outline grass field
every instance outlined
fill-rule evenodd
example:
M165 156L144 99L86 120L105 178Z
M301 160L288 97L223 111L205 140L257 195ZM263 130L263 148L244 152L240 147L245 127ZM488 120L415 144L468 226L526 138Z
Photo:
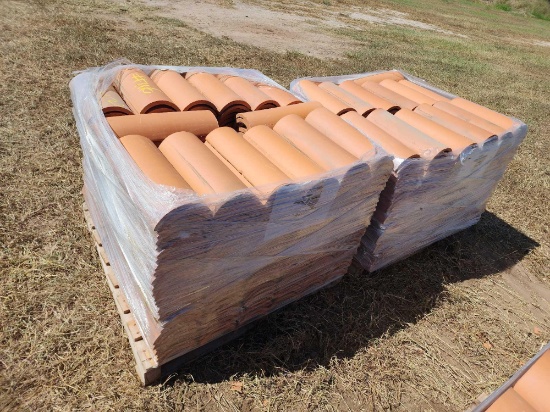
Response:
M550 21L468 0L377 0L368 4L372 10L389 9L404 13L409 20L438 26L443 32L396 24L374 24L354 18L350 11L365 12L359 0L321 0L306 4L287 1L254 1L255 6L315 19L330 12L342 24L319 26L319 32L334 39L335 45L353 44L339 57L319 59L289 48L278 52L203 33L177 17L164 17L152 2L126 1L24 1L2 0L1 26L0 205L0 410L218 410L239 411L335 410L462 411L479 395L493 391L550 339L550 98ZM352 73L378 69L401 68L447 90L523 120L531 129L478 225L438 243L400 263L371 275L352 272L337 286L307 298L263 320L242 338L200 359L160 385L141 389L134 373L134 361L81 213L81 153L71 110L68 84L73 71L107 63L119 57L146 64L234 66L258 69L285 85L298 76ZM218 7L235 8L236 2L223 0Z

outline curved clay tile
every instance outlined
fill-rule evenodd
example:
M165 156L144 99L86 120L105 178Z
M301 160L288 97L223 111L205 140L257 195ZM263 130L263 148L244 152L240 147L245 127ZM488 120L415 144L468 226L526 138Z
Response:
M301 80L298 84L302 90L309 100L313 101L317 101L332 112L338 115L354 110L354 109L331 94L326 91L321 89L318 85L308 80Z
M322 173L323 169L316 164L309 158L268 126L259 125L249 129L244 135L244 139L267 158L284 173L292 179L298 179Z
M390 112L393 112L399 109L399 107L393 103L370 92L355 82L350 80L349 81L345 81L338 86L343 89L352 94L358 98L368 103L374 107L386 110Z
M436 101L448 101L449 99L435 92L414 83L405 79L398 82L407 87L423 94L427 96Z
M398 118L402 120L411 126L417 129L446 146L451 147L456 154L461 153L465 148L476 144L474 141L445 127L414 112L407 109L402 109L394 115Z
M296 104L302 103L302 101L287 91L273 86L263 85L259 84L258 88L272 99L278 102L280 107Z
M374 154L374 146L367 138L356 129L341 118L325 108L320 108L311 112L305 119L311 125L345 150L357 158L362 158L365 156L372 157Z
M481 128L475 125L463 120L433 106L422 104L413 111L461 135L465 136L472 140L478 144L482 144L489 139L496 137L496 134Z
M216 193L225 193L243 189L247 187L193 134L186 132L177 132L169 136L160 144L159 149L178 172L192 188L200 195Z
M357 97L343 89L339 87L335 84L330 82L324 82L319 84L319 87L324 90L331 94L335 97L351 107L363 116L365 116L376 108L369 103Z
M417 151L399 141L367 119L354 112L350 112L340 116L343 119L385 150L389 154L401 159L415 158L419 158L420 156Z
M395 71L389 71L381 73L363 77L356 79L354 79L355 82L362 85L365 81L377 82L381 82L383 80L387 79L391 79L396 81L403 80L404 76L400 73Z
M289 115L278 121L273 130L286 139L292 144L325 170L330 170L353 164L357 159L352 155L339 146L300 117L296 115Z
M425 103L428 104L433 104L437 102L437 101L426 95L417 91L407 87L393 80L387 79L380 82L380 85L389 89L419 104Z
M120 96L116 91L112 85L107 90L103 95L100 102L102 109L103 114L107 117L113 116L130 115L132 114L132 112Z
M451 100L451 104L461 108L471 113L473 113L483 118L492 123L497 125L506 130L510 128L514 125L513 119L490 109L467 100L460 98L455 98Z
M205 110L206 111L156 113L140 115L110 117L106 119L116 135L120 137L127 135L139 134L148 138L154 141L158 141L163 139L169 135L179 131L187 131L198 136L205 136L210 132L218 127L218 123L212 112Z
M253 112L239 113L236 119L238 125L248 129L258 125L265 125L272 128L280 119L290 114L295 114L303 118L304 118L312 111L323 106L318 102L309 102L305 103L294 104L289 106L276 108Z
M216 114L217 112L213 103L212 103L184 78L181 74L171 70L154 70L150 76L154 83L169 97L171 101L175 103L181 111L187 111L194 110L198 107L203 110L206 109L210 110Z
M192 189L187 183L150 139L139 135L128 135L120 138L120 141L141 170L147 176L153 181L159 184L185 189Z
M413 110L419 104L415 102L375 82L367 81L362 84L362 87L381 98L385 99L393 103L401 108L407 108Z
M177 111L178 107L172 102L144 72L136 68L120 70L113 84L115 88L134 114L159 113L164 112Z
M412 148L423 157L430 159L440 156L445 152L450 152L451 150L448 145L444 145L411 126L387 112L380 109L376 109L366 118L384 130L393 137L402 143Z
M477 115L463 109L459 107L448 102L437 102L433 106L446 112L454 116L462 119L466 121L491 132L497 135L503 134L507 130Z
M513 386L514 390L538 412L550 412L550 350L548 350L523 374Z
M528 404L526 400L521 397L513 388L510 388L497 398L497 399L485 412L519 412L517 411L526 412L538 412L534 409Z
M262 110L264 109L278 107L279 105L276 101L272 99L249 81L243 78L235 76L227 76L222 82L248 103L253 111L258 110Z
M249 143L238 133L234 130L228 127L223 127L215 130L207 136L206 141L236 169L248 181L254 186L268 186L280 184L290 180L286 174L285 174Z

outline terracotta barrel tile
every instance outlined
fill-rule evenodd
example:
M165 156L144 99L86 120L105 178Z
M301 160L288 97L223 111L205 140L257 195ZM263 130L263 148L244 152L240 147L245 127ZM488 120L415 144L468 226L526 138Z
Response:
M228 76L222 82L248 103L253 111L276 107L280 106L277 102L271 98L246 79L235 76Z
M356 158L339 146L300 117L296 115L289 115L278 121L273 130L285 138L292 144L325 170L330 170L349 165L357 160Z
M483 118L463 109L448 102L438 102L433 106L444 111L454 116L462 119L477 126L489 131L497 135L502 135L505 131L502 127L498 126Z
M389 89L419 104L424 103L432 105L438 101L426 95L417 91L407 87L391 79L387 79L380 82L380 85Z
M369 153L371 158L374 153L374 147L370 141L362 134L337 115L324 108L320 108L313 111L306 117L306 121L334 142L357 158L362 158Z
M481 144L497 135L493 133L461 119L435 107L425 104L421 104L413 111L449 129L470 139L479 144Z
M449 101L449 99L435 92L414 83L405 79L406 80L400 80L399 83L405 86L423 94L427 96L436 101Z
M419 104L387 88L382 86L378 83L367 81L362 84L362 87L381 98L389 101L393 103L401 108L406 108L412 110Z
M354 112L350 112L340 116L343 119L385 150L389 154L401 159L416 158L420 157L417 151L396 139L379 127L367 119Z
M113 84L115 88L126 103L133 113L138 114L155 113L177 111L178 107L172 102L144 72L136 68L120 70Z
M280 119L290 114L295 114L303 118L304 118L312 111L323 106L318 102L308 102L304 103L295 104L285 107L281 107L258 111L242 113L238 114L236 120L238 125L244 128L250 129L255 126L260 125L265 125L272 128Z
M380 82L383 80L387 79L391 79L397 81L404 79L404 77L401 73L394 71L388 71L383 73L375 74L359 78L354 80L357 84L362 84L366 81L376 82Z
M127 135L119 139L122 144L136 163L146 176L156 183L186 189L192 189L187 183L150 139L139 135Z
M292 179L298 179L315 175L323 172L323 169L316 164L309 158L268 126L259 125L249 129L244 135L244 139L267 158L284 173Z
M246 187L196 136L187 132L177 132L169 136L160 144L159 149L178 172L192 188L200 195L215 193L225 193L243 189Z
M218 123L215 117L211 111L194 111L190 112L156 113L139 115L110 117L107 120L116 135L120 137L127 135L138 134L146 137L154 141L158 141L162 140L169 135L179 131L187 131L199 136L205 136L210 132L218 127Z
M514 390L538 412L550 412L550 350L548 350L536 361L514 385Z
M443 126L419 114L407 109L402 109L396 113L395 116L434 139L440 142L444 145L451 147L456 154L462 152L465 148L476 144L474 141Z
M380 109L376 109L366 118L384 130L389 134L402 143L412 148L423 157L431 159L451 150L448 146L441 143L435 140L411 126L387 112Z
M169 70L156 70L151 73L151 78L156 85L160 88L181 111L189 111L197 108L210 110L214 113L217 113L215 106L179 73Z
M318 85L308 80L303 80L298 83L301 88L304 94L311 100L320 102L321 104L332 112L338 115L354 110L354 109L347 104L342 101L326 91L321 89Z
M330 82L324 82L319 84L319 87L324 90L351 107L359 113L364 116L365 116L376 108L373 105L357 97L343 89L339 87L335 84Z
M302 103L301 100L296 97L290 93L277 87L265 85L258 85L258 88L272 99L278 102L279 106L286 106L295 104Z
M477 115L483 118L492 123L497 125L506 130L510 128L514 125L514 120L504 115L480 105L461 98L455 98L451 100L451 104L461 108L469 112Z
M354 81L348 80L350 81L345 81L338 86L343 89L352 94L358 98L368 103L374 107L386 110L391 112L395 111L399 109L395 104L372 93L367 90Z
M103 95L101 99L101 105L103 114L107 117L113 116L130 115L132 114L132 112L120 96L116 91L112 85L107 90Z
M538 412L534 408L529 405L527 401L520 396L513 388L510 388L499 397L485 412Z

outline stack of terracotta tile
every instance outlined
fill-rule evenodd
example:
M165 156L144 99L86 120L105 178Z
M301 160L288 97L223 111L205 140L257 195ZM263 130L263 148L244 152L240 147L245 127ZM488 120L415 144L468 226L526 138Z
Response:
M85 198L107 254L143 337L159 365L231 332L284 305L339 279L345 274L391 172L392 162L352 126L316 103L302 103L256 71L186 70L185 79L175 72L154 72L148 79L143 71L114 69L91 70L78 75L70 85L83 151ZM114 89L109 89L102 102L103 110L108 117L105 121L95 92L114 78ZM242 134L229 127L217 127L215 112L222 125L237 114ZM166 86L164 82L175 81L179 86ZM255 117L268 115L269 122ZM127 76L138 75L126 84Z
M548 344L536 355L530 360L503 385L476 407L471 410L474 412L550 412L550 394L548 390L550 387L550 344Z
M317 101L360 131L372 141L394 157L394 172L382 194L378 207L362 241L357 257L365 268L372 271L402 259L432 243L477 222L486 204L527 130L526 126L521 122L437 89L418 79L397 71L379 73L323 78L296 79L291 86L291 90L306 101Z

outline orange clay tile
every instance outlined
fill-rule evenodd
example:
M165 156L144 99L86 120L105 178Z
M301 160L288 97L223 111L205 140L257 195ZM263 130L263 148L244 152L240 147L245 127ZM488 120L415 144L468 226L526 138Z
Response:
M156 70L151 73L151 78L156 85L176 104L181 111L200 110L208 109L215 113L216 113L216 109L214 105L183 77L181 74L171 70Z
M212 74L199 72L190 72L186 74L186 79L208 99L213 103L220 114L229 110L233 106L247 107L250 111L250 105Z
M402 109L394 115L398 118L432 138L451 148L455 154L459 154L467 147L475 145L475 142L462 135L455 132L408 109Z
M258 88L272 99L278 102L281 107L295 104L302 103L301 100L296 97L287 91L273 86L263 85L259 84Z
M435 107L425 104L421 104L413 111L449 129L470 139L478 144L482 144L486 141L496 136L495 134L463 120Z
M362 84L366 81L377 82L379 82L386 79L391 79L397 81L404 79L404 77L401 73L394 71L389 71L381 73L363 77L362 78L354 79L355 83Z
M343 89L376 108L378 108L393 112L399 109L395 104L372 93L362 87L354 81L349 80L341 83L339 87Z
M121 137L126 135L137 134L144 136L154 141L158 141L162 140L169 135L179 131L187 131L199 136L205 136L214 129L218 127L217 120L211 111L206 111L156 113L139 115L110 117L106 119L117 137Z
M296 104L290 106L274 108L260 111L241 113L237 115L237 124L242 127L248 129L258 125L264 125L272 127L281 119L287 115L291 114L295 114L303 118L304 118L312 111L323 106L318 102L309 102Z
M274 189L273 185L277 185L290 180L286 174L285 174L249 143L238 133L234 130L228 127L223 127L215 130L207 136L206 141L236 169L248 181L254 186L265 187L269 187L270 190Z
M405 79L398 82L401 84L407 87L423 94L427 96L436 101L449 101L449 99L435 92L414 83Z
M380 82L380 85L389 89L419 104L424 103L429 104L433 104L437 101L426 95L417 91L407 87L391 79L387 79Z
M514 390L538 412L550 412L550 350L548 350L533 364L513 386Z
M111 85L103 95L101 99L102 113L107 117L113 116L130 115L132 114L132 112L113 87Z
M338 115L354 110L354 109L331 94L321 88L313 82L308 80L303 80L298 83L301 88L304 94L312 101L317 101L332 112Z
M172 102L144 72L136 68L120 70L114 82L114 86L133 113L138 114L155 113L177 111L178 107Z
M351 164L358 159L339 146L300 117L296 115L291 114L278 121L273 130L283 137L317 164L325 170L331 170L346 166Z
M191 189L190 187L182 177L173 167L151 140L143 136L137 135L130 135L120 138L120 141L141 170L147 176L153 181L159 184L185 189Z
M362 84L362 87L381 98L389 101L402 108L414 109L414 108L419 105L415 102L375 82L367 81Z
M356 129L341 118L324 107L313 111L307 116L305 120L320 132L322 133L335 143L357 158L362 158L366 155L371 158L374 154L374 146L367 138Z
M462 109L475 114L483 118L492 123L497 125L506 130L512 127L514 123L512 119L504 115L480 105L461 98L453 98L450 103Z
M359 113L364 116L365 116L376 108L369 103L363 100L358 98L352 94L343 89L339 87L335 84L330 82L324 82L319 84L319 87L324 90L351 107Z
M269 127L263 125L259 125L249 129L244 135L244 139L267 158L284 173L292 179L298 179L311 176L322 173L323 169L316 164L309 158Z
M433 106L450 114L491 132L497 135L499 135L505 132L505 129L492 123L485 119L448 102L437 102Z
M249 104L252 110L262 110L264 109L278 107L279 105L276 101L271 98L246 79L235 76L228 76L223 79L223 83Z
M538 412L534 409L512 388L510 388L501 395L485 412Z
M200 195L216 193L226 193L247 188L196 136L187 132L177 132L169 136L160 144L159 149L178 172L192 188Z
M366 118L384 130L393 137L402 143L412 148L423 157L430 159L441 155L445 152L450 152L451 150L448 145L445 145L437 141L385 111L380 109L376 109Z
M416 151L393 137L382 129L367 119L354 112L350 112L340 116L343 119L385 150L389 154L401 159L416 158L420 157Z

